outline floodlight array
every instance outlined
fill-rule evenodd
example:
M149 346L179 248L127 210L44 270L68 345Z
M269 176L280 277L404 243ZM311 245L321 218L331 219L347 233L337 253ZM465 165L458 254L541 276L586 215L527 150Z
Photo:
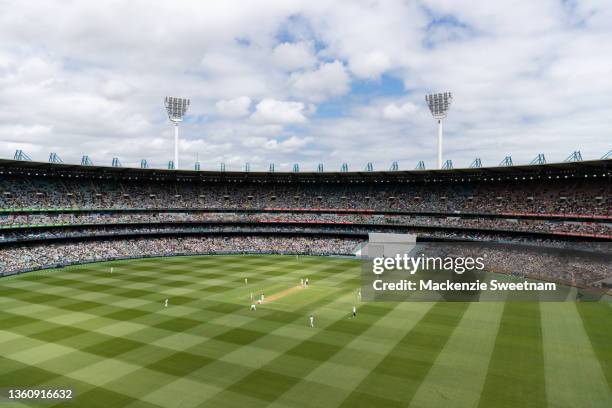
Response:
M452 101L452 92L444 92L442 93L429 94L425 96L427 104L432 114L435 119L442 119L446 117Z
M190 100L186 98L166 97L165 100L165 106L170 120L174 122L181 122L190 104Z

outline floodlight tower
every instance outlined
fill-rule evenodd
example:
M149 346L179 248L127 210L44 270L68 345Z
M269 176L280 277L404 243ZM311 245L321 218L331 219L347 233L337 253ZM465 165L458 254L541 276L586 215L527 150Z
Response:
M169 97L165 97L165 105L170 121L174 123L174 168L179 170L179 160L178 156L179 140L179 123L182 122L184 116L190 104L190 100L185 98Z
M426 95L425 98L432 115L437 120L438 126L438 135L437 158L437 165L438 169L442 169L443 159L442 160L443 129L442 120L446 117L452 101L452 96L451 92L446 92L440 93Z

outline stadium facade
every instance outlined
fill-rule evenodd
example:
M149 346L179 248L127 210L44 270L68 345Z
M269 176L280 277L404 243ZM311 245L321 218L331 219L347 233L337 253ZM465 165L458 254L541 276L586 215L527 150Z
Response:
M70 264L120 258L208 253L252 252L335 255L352 255L372 232L417 234L419 240L498 242L535 248L536 253L545 248L569 247L578 251L608 250L612 235L612 209L611 196L612 160L603 160L488 168L370 172L221 172L86 166L11 160L1 160L0 165L0 195L1 211L0 267L3 275ZM598 275L579 280L583 285L602 278Z

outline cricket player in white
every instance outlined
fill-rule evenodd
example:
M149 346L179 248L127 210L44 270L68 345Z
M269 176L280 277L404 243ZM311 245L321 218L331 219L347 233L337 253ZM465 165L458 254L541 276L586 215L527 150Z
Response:
M168 301L170 300L166 299L165 299L164 303L164 307L168 307Z
M244 278L245 286L248 286L248 279L246 278Z
M113 271L113 267L110 267L110 272L112 275Z
M264 297L265 299L264 293L261 293L260 299L260 303L263 303L264 301Z
M309 319L310 327L313 328L314 328L314 316L312 315L310 315Z
M309 280L307 277L305 280L305 287L308 287L309 285Z
M352 317L355 318L356 316L356 307L357 306L353 305L352 312Z
M250 309L252 311L256 311L256 306L255 304L251 304Z

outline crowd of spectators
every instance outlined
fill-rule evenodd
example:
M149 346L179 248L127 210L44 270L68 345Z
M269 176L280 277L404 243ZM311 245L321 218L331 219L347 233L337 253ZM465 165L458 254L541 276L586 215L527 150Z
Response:
M108 239L89 241L50 243L9 248L0 251L0 274L10 274L23 271L80 263L139 257L205 254L245 253L301 254L322 255L353 255L359 247L366 242L366 238L344 238L320 236L273 236L242 235L237 236L173 237L140 238L128 239ZM498 272L577 286L597 286L599 281L612 277L612 265L609 261L611 255L592 257L583 254L575 255L571 252L563 251L540 250L511 245L481 246L470 244L449 244L441 250L450 251L456 256L486 256L486 270L494 272Z
M608 241L595 241L583 239L579 240L570 240L560 239L550 236L526 236L501 232L489 233L485 232L462 230L450 231L446 230L430 231L419 230L415 229L414 231L421 239L457 241L467 242L498 243L504 243L518 245L524 247L531 247L537 250L540 248L550 248L585 251L590 252L612 254L612 243Z
M590 215L611 215L609 178L561 179L532 180L474 181L403 183L328 183L323 181L311 183L197 182L126 180L21 176L13 175L0 178L0 208L84 208L107 209L150 208L224 208L228 209L263 208L333 208L337 209L392 210L423 212L524 213Z
M428 256L435 255L444 257L448 255L466 257L484 257L485 269L490 272L495 272L534 279L557 282L567 285L583 287L590 286L599 286L599 282L606 279L612 278L612 252L601 253L597 256L593 256L584 252L572 251L572 248L544 249L528 246L519 246L500 243L496 244L465 243L443 244L438 243L426 245L424 251Z
M301 227L282 225L224 225L212 224L207 226L191 225L155 225L121 226L115 227L111 226L64 228L34 229L6 231L0 234L0 243L59 238L68 238L125 235L146 235L175 234L186 235L190 234L197 235L203 235L223 232L232 233L269 232L292 233L321 233L346 232L367 234L369 232L385 232L381 229L365 229L355 225L338 227L333 226L311 227L307 226Z
M611 182L608 177L577 179L552 178L540 179L402 183L398 182L307 182L219 182L146 180L79 177L48 177L4 174L0 179L0 224L5 230L0 232L0 272L9 273L58 265L130 257L186 254L244 252L349 255L364 241L368 232L416 233L420 238L497 242L528 246L612 253L609 242L589 242L588 237L612 238ZM547 252L535 249L526 252L499 250L491 252L491 259L499 271L586 286L609 276L610 271L591 261L576 262L573 268L564 268ZM14 241L40 240L49 238L71 238L71 240L30 243ZM560 236L565 234L585 237L580 243L566 240ZM393 211L416 213L411 215L380 214ZM541 219L527 219L520 215L542 215ZM337 210L358 210L364 213L343 213ZM535 232L560 234L556 236L531 234ZM56 210L29 213L25 210ZM519 260L524 269L515 269ZM79 237L93 238L77 241ZM554 216L568 216L566 220Z
M307 254L316 255L352 255L363 240L350 238L310 237L252 236L228 237L218 236L216 237L192 237L144 238L54 243L7 248L0 251L0 273L5 274L71 264L135 257L182 255L198 254L239 253Z
M0 227L15 227L67 225L85 225L98 224L111 225L131 223L138 224L183 223L259 223L282 224L292 223L332 225L393 225L409 227L463 228L502 231L518 231L608 237L612 239L612 222L595 222L534 219L475 217L416 215L345 214L330 213L292 212L277 213L271 212L245 213L207 212L173 212L121 212L4 214L0 216Z
M548 281L554 281L574 286L591 286L602 280L612 278L612 265L608 262L604 262L598 258L580 257L569 257L558 254L527 252L518 253L498 250L488 252L490 262L496 267L499 272Z
M318 225L302 224L298 225L284 224L212 224L208 225L176 224L160 224L156 225L144 224L143 225L91 226L63 228L19 229L0 233L0 243L13 246L32 241L67 239L125 236L160 236L165 235L188 236L204 236L224 234L278 234L299 236L301 234L333 236L348 236L365 237L370 233L390 233L413 234L424 240L441 240L483 242L501 242L539 247L560 248L612 253L612 243L606 240L590 241L586 239L574 240L561 239L551 235L526 235L518 234L514 231L487 231L463 229L451 230L394 225L388 227L359 224L328 224Z

